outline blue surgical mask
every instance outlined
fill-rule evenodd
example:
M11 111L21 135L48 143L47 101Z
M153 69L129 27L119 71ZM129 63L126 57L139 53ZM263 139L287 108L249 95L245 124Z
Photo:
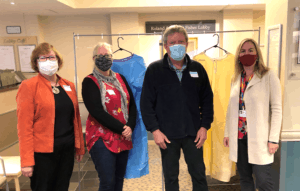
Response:
M185 56L186 50L186 46L181 44L176 44L174 45L169 47L170 49L171 55L170 55L172 59L176 60L177 61L181 61Z

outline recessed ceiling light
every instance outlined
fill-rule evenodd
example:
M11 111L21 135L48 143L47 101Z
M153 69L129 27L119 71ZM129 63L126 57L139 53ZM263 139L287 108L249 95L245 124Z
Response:
M13 5L16 3L12 2L10 3Z

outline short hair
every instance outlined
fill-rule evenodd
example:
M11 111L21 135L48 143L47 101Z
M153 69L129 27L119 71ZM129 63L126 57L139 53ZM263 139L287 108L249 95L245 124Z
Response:
M54 52L58 61L58 71L63 65L63 60L61 55L60 54L53 46L46 42L42 43L40 43L33 51L31 55L31 67L35 72L39 72L38 63L37 61L40 55L42 55L49 54L51 50Z
M112 53L112 46L109 44L104 42L103 44L103 42L99 42L99 43L95 45L93 52L93 59L97 54L98 50L99 49L97 48L104 47L109 51Z
M178 33L180 33L184 35L187 43L188 41L188 35L186 30L183 26L177 25L172 25L168 27L164 32L163 36L164 44L166 44L168 39L168 36L177 32Z
M233 78L234 81L237 80L237 79L239 75L243 71L243 67L239 60L239 55L244 44L244 43L249 42L253 43L257 53L258 59L255 64L254 68L254 72L258 73L261 77L265 75L270 69L265 65L263 60L262 53L257 43L254 39L249 38L245 38L247 39L242 40L238 47L236 51L235 58L235 70Z

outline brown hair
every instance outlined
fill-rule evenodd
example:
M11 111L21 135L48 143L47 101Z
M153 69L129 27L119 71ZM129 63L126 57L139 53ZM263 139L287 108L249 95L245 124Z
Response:
M180 33L184 35L185 37L186 42L188 42L188 35L186 30L183 26L177 25L171 25L173 26L169 26L164 32L163 36L164 44L167 44L168 36L173 34L177 32L178 33Z
M40 43L33 51L31 57L31 67L34 71L39 72L37 60L38 59L40 55L44 55L50 53L51 49L55 54L58 62L58 70L62 67L63 63L63 60L61 55L60 54L53 46L46 42L42 43Z
M239 55L243 45L245 44L243 43L249 42L253 43L254 46L256 50L258 58L255 64L254 68L254 72L260 75L260 77L261 77L269 71L269 68L265 65L263 60L262 53L258 45L255 40L250 38L245 38L247 39L242 40L237 49L236 52L234 62L235 60L235 70L233 78L233 81L237 80L237 79L239 75L243 71L243 67L239 60Z

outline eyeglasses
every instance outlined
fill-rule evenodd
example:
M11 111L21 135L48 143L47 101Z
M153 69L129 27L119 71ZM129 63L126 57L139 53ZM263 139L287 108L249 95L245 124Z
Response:
M106 57L104 58L111 59L112 58L112 54L107 54L103 55L99 54L101 55L96 55L92 58L101 58Z
M48 61L46 60L49 59L51 61L56 61L57 60L56 56L50 56L48 57L42 56L37 59L42 62Z

